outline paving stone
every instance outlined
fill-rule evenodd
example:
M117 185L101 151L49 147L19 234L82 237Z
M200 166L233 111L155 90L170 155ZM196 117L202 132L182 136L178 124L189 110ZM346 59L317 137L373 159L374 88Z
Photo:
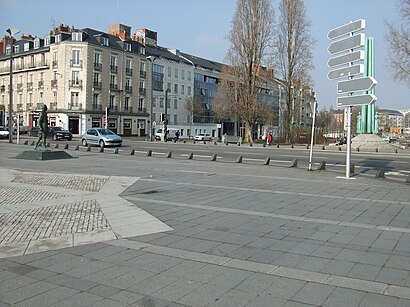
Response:
M394 297L371 293L364 293L364 297L359 306L362 307L387 306L397 306L398 299Z
M357 278L369 280L375 280L381 269L381 267L372 265L360 264L355 264L351 270L347 275L347 276Z
M302 303L320 306L324 303L335 288L334 287L321 284L313 283L308 283L292 297L292 300Z
M366 294L365 292L342 288L335 288L333 292L331 293L323 304L323 307L336 307L341 306L339 307L351 306L349 307L359 306L363 299Z
M283 299L288 300L294 296L301 288L303 288L306 283L307 282L286 278L283 277L276 281L270 286L264 290L261 294L265 295L269 294L275 297Z

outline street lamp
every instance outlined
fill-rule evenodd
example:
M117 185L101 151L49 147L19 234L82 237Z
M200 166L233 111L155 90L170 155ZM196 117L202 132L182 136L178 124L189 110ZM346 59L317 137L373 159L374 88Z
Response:
M153 89L153 68L154 62L156 58L155 56L147 56L146 59L151 62L151 94L150 113L150 140L152 143L153 139L154 132L153 129L153 120L154 122L153 115L153 103L154 99L153 94L154 90Z
M12 115L13 111L13 85L12 81L13 71L13 46L14 36L20 32L18 29L13 28L10 28L5 31L10 34L10 42L11 40L10 47L10 76L9 80L10 80L9 101L9 117L8 121L9 139L9 143L12 143L13 135Z
M164 141L167 142L167 121L168 115L167 111L168 105L168 94L170 91L170 89L168 87L165 92L165 105L164 118Z
M309 165L308 170L311 171L312 169L312 165L313 147L314 142L315 124L316 114L317 106L317 102L316 95L314 95L313 110L312 118L313 117L312 123L311 142L310 146Z

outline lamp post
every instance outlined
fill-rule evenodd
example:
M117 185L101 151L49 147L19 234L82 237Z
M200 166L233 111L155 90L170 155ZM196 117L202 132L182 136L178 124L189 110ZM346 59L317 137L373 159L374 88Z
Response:
M154 99L153 94L154 90L153 89L153 68L154 62L156 58L155 56L147 56L146 59L151 62L151 94L150 113L150 140L152 143L153 139L154 132L153 129L153 120L154 122L153 115L153 103Z
M164 121L164 141L167 142L167 119L168 115L167 111L168 105L168 94L170 91L170 89L168 87L165 92L165 102Z
M315 125L316 113L317 105L317 101L316 96L314 96L313 109L313 115L312 126L311 139L310 150L309 161L309 165L308 170L311 171L312 169L312 165L313 147L314 141Z
M14 28L10 28L5 31L10 34L10 41L11 39L10 48L10 75L9 79L10 83L9 88L10 86L9 93L9 117L8 121L9 139L9 143L12 143L13 135L13 127L12 123L13 117L12 118L13 112L13 85L12 81L13 71L13 44L14 36L20 32L20 31Z

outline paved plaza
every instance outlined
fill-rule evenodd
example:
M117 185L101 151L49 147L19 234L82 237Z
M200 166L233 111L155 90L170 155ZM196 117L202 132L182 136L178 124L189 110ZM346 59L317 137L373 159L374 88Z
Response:
M166 158L120 154L67 150L75 159L44 161L19 160L12 158L29 146L0 143L0 306L410 306L410 185L405 182L360 175L348 180L339 178L343 173L277 166L189 160L181 157Z

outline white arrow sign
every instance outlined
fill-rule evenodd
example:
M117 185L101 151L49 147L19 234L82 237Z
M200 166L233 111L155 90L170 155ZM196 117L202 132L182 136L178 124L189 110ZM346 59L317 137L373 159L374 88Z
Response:
M354 76L359 74L363 74L364 70L364 65L362 64L358 64L360 65L355 65L348 67L343 68L330 71L328 74L328 79L333 80L333 79L337 79L345 77Z
M350 63L358 62L359 61L363 61L365 56L364 57L364 52L363 50L359 50L354 52L336 57L329 59L328 64L328 66L332 68L338 66Z
M338 93L348 93L358 91L366 91L370 90L376 86L377 82L373 77L362 77L364 78L350 79L352 80L343 81L339 81L338 84Z
M338 97L337 99L337 103L338 107L345 106L347 106L366 105L376 101L377 97L373 94L366 94L362 95L348 96L342 97Z
M328 51L330 54L334 54L342 52L348 50L356 48L363 47L365 44L365 35L362 33L355 35L341 40L332 42L328 47Z
M338 27L329 31L327 36L329 40L335 39L340 37L351 33L352 32L356 32L361 30L365 28L365 21L364 19L361 19L354 21L344 25Z

